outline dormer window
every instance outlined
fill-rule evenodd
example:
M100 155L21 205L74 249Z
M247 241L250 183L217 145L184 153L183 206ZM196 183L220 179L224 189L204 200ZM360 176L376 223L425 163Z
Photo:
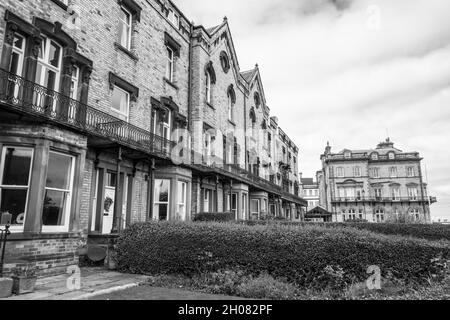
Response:
M389 160L395 160L395 153L391 152L388 154Z
M351 152L348 151L344 153L344 157L347 159L351 159L352 155Z
M371 157L372 159L372 160L376 161L379 160L379 156L378 153L373 153Z

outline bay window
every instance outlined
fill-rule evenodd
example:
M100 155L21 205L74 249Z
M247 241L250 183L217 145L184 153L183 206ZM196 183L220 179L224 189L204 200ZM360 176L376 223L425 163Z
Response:
M33 158L33 149L29 148L7 146L2 148L0 167L0 214L11 214L11 230L23 229L26 216L31 176L31 170Z
M158 179L155 180L154 195L154 204L153 219L160 221L165 221L169 220L169 216L170 194L170 184L171 186L170 180Z
M187 183L185 182L179 181L178 184L178 219L182 221L186 221L187 207Z
M44 232L63 231L68 231L73 188L74 168L75 158L72 156L53 151L49 152L48 168L45 189L45 196L42 216L43 230Z

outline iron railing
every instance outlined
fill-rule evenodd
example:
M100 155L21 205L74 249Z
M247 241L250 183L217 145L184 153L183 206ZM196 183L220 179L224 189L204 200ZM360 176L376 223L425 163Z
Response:
M5 224L5 229L1 229L0 227L0 249L1 247L0 256L0 278L3 277L3 272L4 262L5 252L6 248L7 238L10 234L9 228L10 228L9 224Z
M122 145L136 149L149 154L165 158L169 158L175 143L129 123L100 110L92 107L85 104L16 75L0 69L0 104L8 106L23 113L34 116L75 129L82 132L110 140Z
M223 164L223 161L219 161L208 164L208 163L202 155L191 150L191 157L193 166L201 169L207 171L233 177L236 180L245 182L272 193L279 195L281 197L294 202L301 203L306 206L307 205L306 201L295 194L293 194L288 190L277 184L252 173L236 164ZM196 163L196 160L200 160L201 163Z
M332 202L424 202L424 201L428 202L430 200L426 197L422 197L419 196L415 197L336 197L332 198Z

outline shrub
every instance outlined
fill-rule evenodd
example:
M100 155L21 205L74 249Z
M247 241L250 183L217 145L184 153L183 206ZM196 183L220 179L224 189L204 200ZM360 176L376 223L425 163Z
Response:
M355 228L360 230L364 230L387 235L396 235L436 241L445 240L450 241L450 225L430 224L415 224L393 223L369 223L362 220L355 220L355 221L344 223L316 223L294 222L276 222L279 224L289 226L303 227L308 225L321 226L325 228ZM264 225L277 223L273 221L248 221L247 225Z
M255 278L250 278L245 281L237 287L236 292L237 295L246 298L260 299L281 300L292 300L296 298L296 294L298 290L295 286L275 279L271 276L265 273Z
M231 212L226 212L228 213L202 213L198 214L194 217L194 221L197 222L230 222L235 220L235 214Z
M434 243L423 240L381 236L365 231L356 230L351 228L327 228L312 226L299 227L279 226L256 226L252 227L232 224L151 222L133 225L120 236L118 243L117 257L119 270L134 273L142 273L155 275L166 274L178 274L192 276L217 272L221 270L245 270L248 274L256 277L265 272L276 279L284 277L292 284L310 288L328 288L330 276L340 277L342 267L342 283L348 284L365 281L368 277L366 273L368 266L378 265L384 273L391 272L396 278L415 283L425 282L430 275L436 273L432 260L437 258L448 259L450 255L450 248L444 244ZM332 271L325 269L329 266L334 266Z

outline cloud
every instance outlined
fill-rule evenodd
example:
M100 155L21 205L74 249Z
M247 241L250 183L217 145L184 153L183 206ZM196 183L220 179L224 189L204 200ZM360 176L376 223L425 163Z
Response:
M226 15L230 24L240 64L243 69L249 69L257 62L260 66L267 100L273 115L278 116L282 127L301 149L300 164L305 176L313 176L321 166L319 158L329 140L336 151L347 148L361 149L374 147L389 134L400 149L420 152L427 167L431 193L438 196L442 202L432 207L436 215L450 215L450 149L447 142L450 131L450 21L450 2L446 0L354 0L230 0L226 1L176 0L176 2L195 23L211 26L219 24Z

